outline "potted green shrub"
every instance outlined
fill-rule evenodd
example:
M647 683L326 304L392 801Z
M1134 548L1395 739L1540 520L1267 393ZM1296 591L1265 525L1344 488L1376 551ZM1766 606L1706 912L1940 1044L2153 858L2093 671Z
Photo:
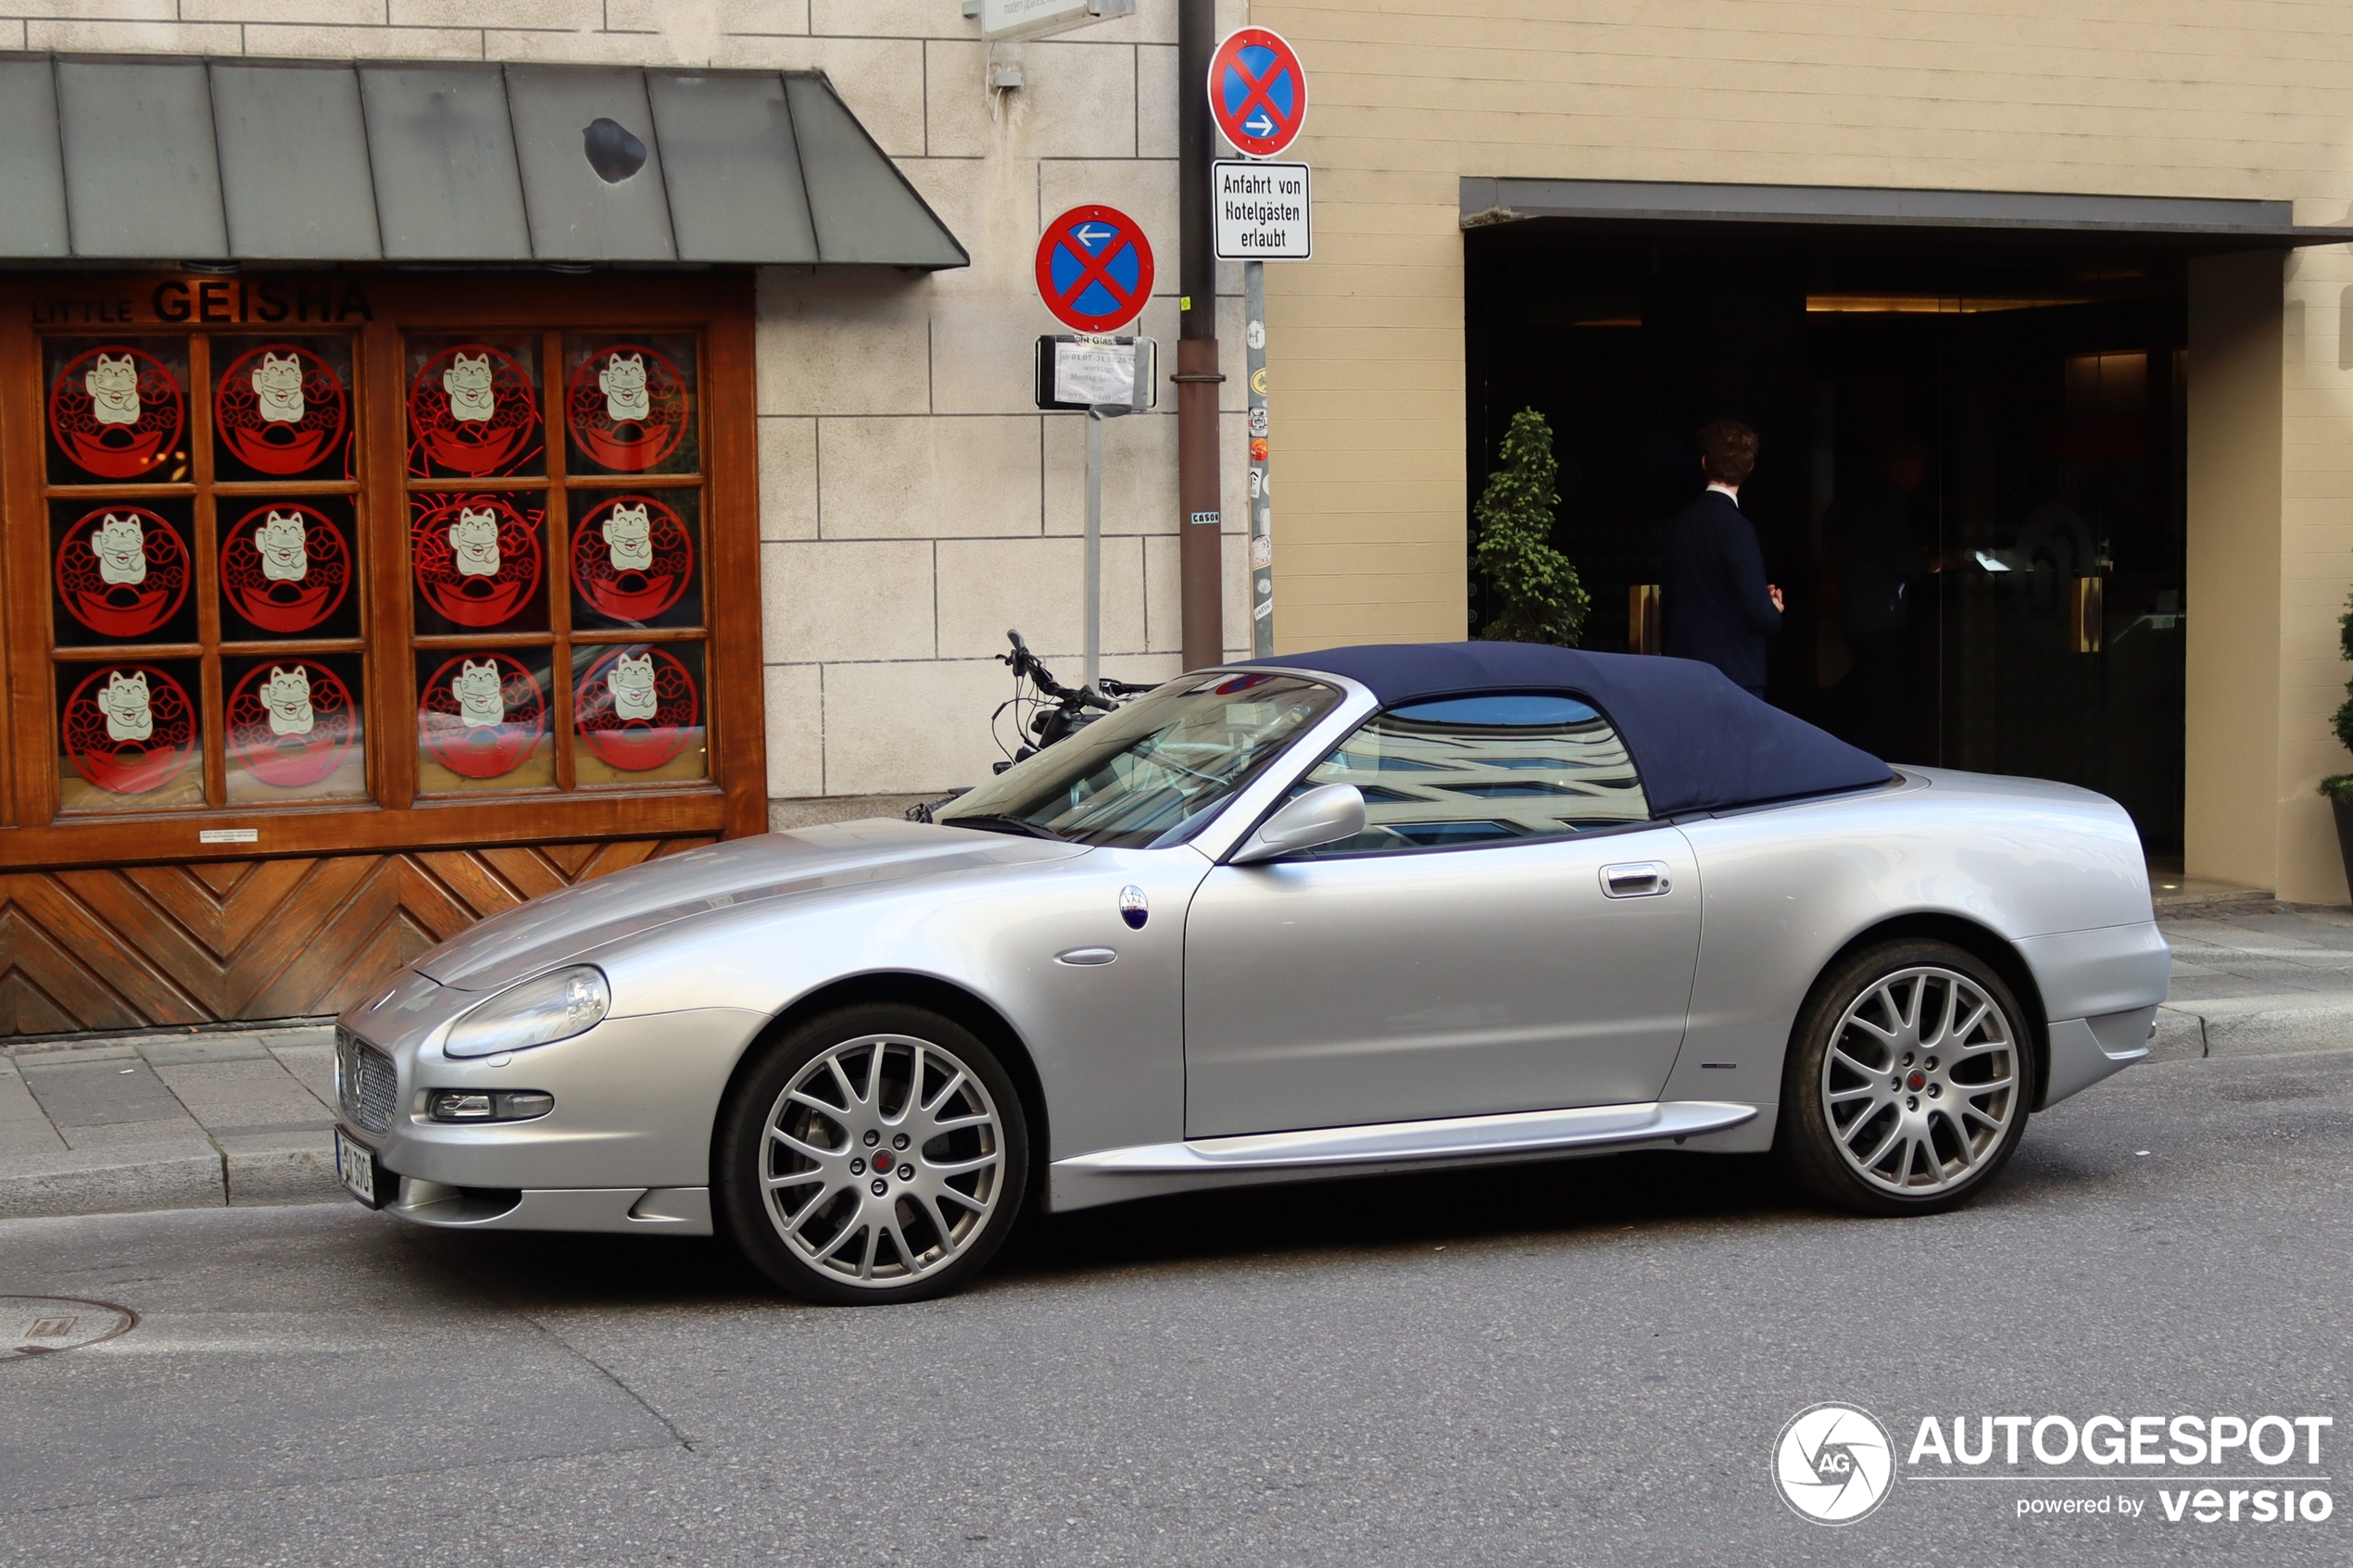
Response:
M1550 428L1541 413L1529 407L1514 415L1501 446L1498 468L1491 471L1474 513L1479 529L1473 554L1490 590L1490 610L1477 634L1482 639L1576 646L1591 604L1575 566L1551 541L1559 497L1555 490L1557 468Z
M2331 800L2342 856L2346 866L2348 884L2353 887L2353 772L2328 777L2321 783L2321 792ZM2347 700L2334 712L2334 730L2341 743L2353 751L2353 682L2347 682ZM2340 641L2342 657L2353 662L2353 608L2347 613L2340 617Z

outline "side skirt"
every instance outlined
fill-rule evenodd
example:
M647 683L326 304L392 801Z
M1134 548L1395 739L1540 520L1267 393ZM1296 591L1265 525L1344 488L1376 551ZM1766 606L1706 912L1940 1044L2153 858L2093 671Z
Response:
M1667 1146L1740 1126L1758 1117L1757 1106L1718 1101L1664 1101L1236 1135L1105 1149L1056 1161L1051 1167L1051 1205L1058 1211L1197 1187L1313 1178Z

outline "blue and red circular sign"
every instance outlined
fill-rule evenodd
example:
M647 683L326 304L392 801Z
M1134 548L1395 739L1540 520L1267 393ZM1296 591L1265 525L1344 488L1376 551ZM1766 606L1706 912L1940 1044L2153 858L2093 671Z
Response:
M1247 26L1228 35L1216 49L1209 69L1207 87L1212 113L1222 134L1245 157L1266 158L1281 154L1299 132L1306 113L1308 94L1304 70L1290 45L1272 30Z
M1038 248L1036 267L1038 288L1046 307L1057 320L1076 332L1097 334L1111 333L1137 319L1151 296L1155 271L1151 249L1139 223L1114 208L1096 204L1071 208L1048 223Z

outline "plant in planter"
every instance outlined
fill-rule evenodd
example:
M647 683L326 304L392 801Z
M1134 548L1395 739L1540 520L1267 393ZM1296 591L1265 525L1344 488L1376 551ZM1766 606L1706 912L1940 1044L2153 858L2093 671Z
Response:
M1550 542L1559 498L1554 488L1558 472L1550 429L1541 414L1530 407L1514 414L1500 449L1500 466L1491 472L1475 511L1478 531L1474 558L1489 584L1491 610L1478 634L1483 639L1577 646L1591 602L1574 564Z
M2349 885L2353 885L2353 773L2334 775L2322 781L2320 792L2330 799ZM2348 749L2353 751L2353 682L2347 682L2347 699L2334 715L2334 734ZM2340 618L2340 642L2342 657L2353 662L2353 608ZM2348 597L2348 606L2353 607L2353 597Z

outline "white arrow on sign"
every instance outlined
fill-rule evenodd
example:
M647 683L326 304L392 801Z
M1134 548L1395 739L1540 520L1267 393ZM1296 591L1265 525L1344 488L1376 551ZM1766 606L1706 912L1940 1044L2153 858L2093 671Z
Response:
M1264 108L1255 111L1252 118L1243 122L1243 129L1256 138L1265 138L1272 135L1277 128Z
M1097 249L1102 242L1108 240L1114 232L1108 230L1099 230L1090 225L1083 225L1076 232L1076 237L1091 252Z

